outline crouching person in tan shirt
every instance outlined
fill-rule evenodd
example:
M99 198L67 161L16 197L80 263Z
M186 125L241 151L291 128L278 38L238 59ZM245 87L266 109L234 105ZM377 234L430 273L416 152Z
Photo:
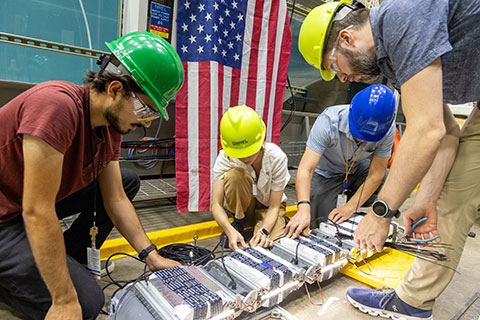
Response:
M282 235L285 227L286 196L284 190L290 178L287 163L287 156L276 144L264 142L266 130L264 122L254 110L246 106L237 106L229 109L222 118L220 125L221 143L223 148L215 161L214 173L212 211L215 219L224 231L221 237L228 237L228 246L234 250L247 247L243 233L245 221L254 221L255 225L253 236L249 243L251 247L257 246L268 247L272 245L272 241ZM233 222L229 223L227 212L233 216Z

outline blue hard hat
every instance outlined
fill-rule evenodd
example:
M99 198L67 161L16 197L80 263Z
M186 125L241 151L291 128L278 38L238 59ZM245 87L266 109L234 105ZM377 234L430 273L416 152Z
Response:
M369 142L376 142L380 140L386 135L395 119L395 98L392 91L386 86L381 84L376 84L368 87L357 93L352 100L349 110L349 130L354 137L361 140Z

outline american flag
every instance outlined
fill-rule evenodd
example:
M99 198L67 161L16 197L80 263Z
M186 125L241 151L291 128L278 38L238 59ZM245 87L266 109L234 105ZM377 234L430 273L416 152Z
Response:
M280 138L281 114L285 90L292 37L285 0L179 0L178 4L177 27L177 51L182 59L185 72L185 83L176 96L175 120L177 203L177 211L210 211L213 168L218 152L221 148L219 136L219 125L221 117L229 107L244 104L254 109L263 119L267 128L266 140L279 144Z

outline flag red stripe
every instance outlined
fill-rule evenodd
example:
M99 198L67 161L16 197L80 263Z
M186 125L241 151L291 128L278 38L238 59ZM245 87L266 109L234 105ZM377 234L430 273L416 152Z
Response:
M199 62L199 71L198 84L199 88L198 97L199 108L198 113L198 127L199 133L198 137L199 181L199 199L198 208L210 208L210 161L211 139L211 129L210 125L211 119L211 111L210 78L211 77L210 68L210 61L206 61L204 62Z
M223 113L223 93L224 87L223 89L224 80L223 82L224 74L224 67L222 64L218 64L218 119L217 136L218 140L217 147L217 153L218 155L218 151L222 148L221 144L220 135L220 121L222 117Z
M240 69L232 68L231 87L231 95L230 104L228 107L238 106L239 102L239 97L240 79L241 71Z
M292 35L290 27L289 18L288 13L285 18L285 25L281 47L288 50L281 50L280 56L277 80L276 87L276 94L275 98L273 118L272 125L273 123L272 134L272 142L280 145L281 112L282 114L284 94L286 85L286 81L288 74L288 68L283 68L280 66L288 66L290 55L290 48L292 40Z
M258 0L260 1L256 1L253 20L253 25L251 42L250 59L249 63L247 88L246 97L246 105L255 109L256 109L256 100L257 88L258 54L260 38L262 31L263 10L264 2L263 0Z
M189 188L188 169L188 105L187 101L188 97L188 62L182 62L185 72L185 79L184 84L176 96L175 121L175 157L176 175L177 197L177 210L180 212L184 212L188 211Z
M270 96L272 93L272 76L274 65L275 53L276 47L276 43L277 25L279 5L279 1L272 1L272 6L270 10L270 16L268 28L267 57L267 69L266 80L265 97L263 113L262 117L265 124L268 124L268 116L269 112L274 112L270 109L274 107L270 105ZM275 128L270 128L273 130Z

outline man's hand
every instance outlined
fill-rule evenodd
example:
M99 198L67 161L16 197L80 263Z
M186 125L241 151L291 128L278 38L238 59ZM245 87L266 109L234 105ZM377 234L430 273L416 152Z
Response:
M158 253L158 252L154 250L145 258L145 262L147 265L150 271L152 271L152 272L177 266L182 266L179 262L169 259L161 257Z
M82 320L82 310L78 300L68 303L58 304L54 302L49 309L45 318L45 320Z
M248 246L245 242L245 241L242 235L236 230L232 228L233 229L228 232L226 232L228 238L229 244L230 249L234 250L247 248Z
M361 220L356 230L354 235L354 239L357 244L362 249L374 250L375 249L380 253L383 249L384 244L388 235L390 219L375 216L371 210L362 220Z
M252 248L257 246L264 247L270 247L273 245L273 241L266 236L265 234L260 231L257 231L252 238L249 243L250 247L252 247Z
M343 207L333 209L328 216L329 219L333 221L333 223L338 224L339 224L345 221L353 215L354 210L352 210L346 207L347 206L341 206Z
M286 226L284 233L287 237L293 239L297 238L301 234L308 237L307 229L310 224L310 208L308 204L302 204L298 206L297 213L292 217Z
M430 204L415 204L410 207L403 215L404 226L405 230L405 235L408 235L410 233L412 225L423 217L427 217L427 220L421 223L415 227L414 232L410 236L410 238L421 239L428 239L434 237L438 235L437 222L437 211L436 204L432 203ZM441 242L440 236L432 242Z

